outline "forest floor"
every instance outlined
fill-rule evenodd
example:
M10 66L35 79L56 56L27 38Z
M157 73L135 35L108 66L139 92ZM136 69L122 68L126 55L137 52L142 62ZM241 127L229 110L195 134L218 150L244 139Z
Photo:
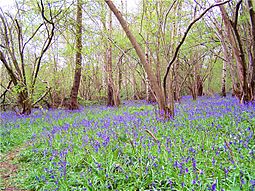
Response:
M29 143L26 143L10 151L2 156L1 155L0 168L0 178L1 176L0 186L1 190L6 191L26 191L23 189L21 189L17 187L13 186L13 177L15 177L19 168L19 166L16 160L18 156L21 151L26 149Z
M78 190L98 190L102 191L115 190L206 190L214 191L219 190L255 190L255 161L255 103L239 105L239 100L233 97L222 98L216 97L202 97L195 101L190 97L183 97L182 102L175 104L176 117L171 120L162 120L158 115L156 106L142 101L138 102L128 101L117 108L102 106L88 106L76 111L60 110L35 110L28 116L17 116L12 112L0 112L1 117L3 120L0 124L0 173L1 177L0 184L0 190L10 191L33 190Z

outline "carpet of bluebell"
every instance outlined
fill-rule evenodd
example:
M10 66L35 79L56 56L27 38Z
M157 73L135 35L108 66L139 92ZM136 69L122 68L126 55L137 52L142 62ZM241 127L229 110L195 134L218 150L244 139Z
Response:
M30 145L20 153L15 161L21 165L15 181L19 187L32 190L130 190L222 190L255 190L255 103L241 105L235 97L222 98L217 96L212 98L202 97L196 101L192 101L191 97L183 97L181 103L175 103L175 118L167 121L159 118L156 106L143 101L135 102L126 102L118 108L114 108L103 106L95 106L85 107L78 111L54 110L34 110L30 116L18 116L11 112L1 112L1 153L5 153L29 141Z

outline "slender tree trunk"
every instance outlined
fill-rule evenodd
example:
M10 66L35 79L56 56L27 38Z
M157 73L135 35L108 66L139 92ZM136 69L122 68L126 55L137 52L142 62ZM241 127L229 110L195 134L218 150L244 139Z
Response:
M136 82L135 73L132 73L132 80L133 94L133 99L135 100L139 100L139 97L137 91L137 87Z
M76 61L75 72L72 90L71 91L71 98L70 102L69 109L77 109L79 108L78 101L78 92L80 84L81 75L82 59L82 53L81 55L82 47L82 0L77 0L77 6L76 31Z
M160 11L159 11L160 13L157 13L158 17L158 24L157 39L156 55L156 74L158 85L161 86L161 70L160 72L161 66L160 51L161 47L160 49L160 42L161 34L162 26L160 16L159 14L162 12ZM159 6L157 2L157 7ZM161 10L160 7L159 9Z
M107 106L119 106L120 102L119 94L119 90L117 90L114 86L113 76L112 67L112 46L111 41L109 44L108 42L107 57L107 92L108 92L107 99ZM112 13L110 9L109 14L109 27L108 29L109 37L112 38Z
M122 70L121 66L123 62L121 58L120 63L119 62L117 68L118 66L118 87L119 93L121 91L122 83Z
M198 64L199 66L198 61L199 63L198 58L198 53L197 50L193 56L195 60L195 64L193 68L193 77L192 82L193 80L192 90L193 88L192 92L193 92L192 94L193 100L196 100L198 95L198 82L197 84L198 80L197 77L199 74L199 73L198 69L199 71Z
M112 68L112 47L111 43L108 43L107 54L107 67L106 65L107 71L107 106L114 106L114 90L113 85ZM112 15L110 10L109 15L109 25L108 32L111 39L112 33Z
M151 90L150 81L147 74L146 75L146 101L149 103L155 102L156 101L152 88ZM147 48L146 53L146 61L148 65L152 65L151 62L149 54L149 50ZM148 37L146 38L148 39ZM148 42L148 40L146 41Z
M251 47L249 51L249 55L250 69L251 76L249 86L249 90L251 98L251 100L255 100L255 14L253 5L251 0L247 0L248 4L250 18L251 30L251 38L252 40Z
M222 80L221 84L222 82L221 87L221 93L223 97L226 97L226 61L223 61L222 72Z
M196 77L197 89L197 95L199 96L203 96L203 82L199 73Z

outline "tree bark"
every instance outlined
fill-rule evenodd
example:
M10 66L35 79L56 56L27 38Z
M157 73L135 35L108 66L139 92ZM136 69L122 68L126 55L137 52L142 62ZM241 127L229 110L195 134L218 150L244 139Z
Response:
M77 8L76 27L76 62L74 78L73 85L71 92L69 109L77 109L79 108L78 101L78 92L80 84L81 75L82 59L82 52L81 54L82 48L82 2L81 0L77 0Z
M255 5L253 5L251 0L247 0L248 4L250 18L251 30L251 40L252 38L251 49L249 55L250 67L251 65L250 70L251 74L249 90L251 96L251 100L255 100L255 13L253 7Z
M148 75L144 76L146 77L146 100L149 104L150 103L156 102L156 99L153 92L152 93L153 89L152 91L150 84L150 81L148 77ZM150 55L148 45L146 47L146 54L145 52L146 57L146 61L148 65L152 66L151 60L150 59ZM146 44L148 44L148 35L147 37ZM157 79L158 81L158 78Z
M108 43L107 54L107 67L106 65L107 71L107 93L108 91L107 100L107 106L119 106L120 102L119 94L119 90L114 86L113 76L112 67L112 46L111 42ZM109 24L108 33L110 40L112 37L112 13L110 10L109 15Z
M226 61L223 61L222 70L222 75L221 90L221 95L224 97L226 97Z
M114 106L114 90L113 85L112 68L112 47L111 43L108 42L107 53L106 67L107 71L107 106ZM109 23L108 34L111 39L112 33L112 15L110 10L109 17Z

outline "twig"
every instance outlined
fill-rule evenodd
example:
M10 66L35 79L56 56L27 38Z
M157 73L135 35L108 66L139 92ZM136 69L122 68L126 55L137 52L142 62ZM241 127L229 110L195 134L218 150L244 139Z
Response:
M156 141L154 142L159 142L159 140L154 136L152 132L147 129L144 130Z

